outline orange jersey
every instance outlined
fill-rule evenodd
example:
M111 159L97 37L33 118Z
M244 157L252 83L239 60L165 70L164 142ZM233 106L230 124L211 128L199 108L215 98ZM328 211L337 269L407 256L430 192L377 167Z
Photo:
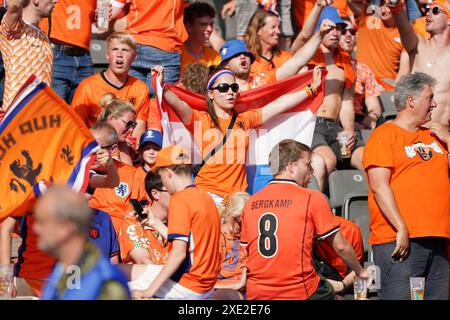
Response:
M363 158L363 164L366 171L373 167L383 167L391 169L390 185L394 194L397 207L407 226L410 238L423 237L450 237L450 209L449 205L450 189L450 184L448 176L448 160L447 156L448 150L428 129L422 128L415 132L406 131L391 121L375 129L368 141L365 148ZM369 208L371 221L370 226L371 234L368 243L379 244L395 241L397 232L377 205L370 187L369 189Z
M307 17L313 9L316 0L302 0L300 1L292 1L293 11L295 20L299 29L301 29ZM341 17L354 16L351 10L348 6L346 0L337 0L331 5L337 8Z
M225 144L214 156L209 159L196 176L195 182L198 187L204 190L223 196L240 191L245 191L247 187L246 170L245 165L249 140L248 133L249 129L261 126L262 122L262 113L261 109L256 109L238 114L237 118L231 133ZM207 112L192 109L192 116L191 121L185 126L194 136L195 143L201 148L203 158L222 141L223 137L213 126L212 120ZM231 120L218 117L222 133L225 132Z
M345 88L351 88L355 84L356 78L356 72L349 54L340 48L338 48L334 56L336 66L344 70L345 78ZM321 66L325 67L326 65L324 56L322 50L319 48L312 60L307 64L314 66Z
M139 44L155 47L165 51L174 52L180 52L182 44L187 40L188 36L183 23L183 13L184 5L183 0L163 1L133 0L114 0L112 3L114 7L124 7L127 2L130 2L130 11L127 16L127 22L126 31L132 35Z
M347 240L354 250L357 258L362 265L364 262L364 248L362 236L361 231L358 226L354 223L348 220L341 217L335 216L335 219L340 226L340 231L345 239ZM340 258L333 248L328 242L324 241L315 241L315 247L318 257L327 262L335 268L343 279L350 271L344 261Z
M90 42L92 35L91 29L94 18L94 12L96 8L96 0L85 0L81 1L67 0L59 0L51 15L51 30L49 36L51 40L77 46L89 50L90 48ZM42 30L48 34L49 28L48 19L42 19L39 25Z
M132 213L126 216L121 226L118 238L119 242L121 256L123 263L128 263L132 262L130 255L131 251L137 248L142 248L147 250L150 258L154 264L161 265L166 263L168 254L168 248L167 243L157 231L148 227L143 227L136 218L134 214Z
M15 267L17 276L23 278L38 279L42 280L47 279L50 275L56 262L56 259L48 254L38 249L38 236L32 229L34 222L34 215L27 215L22 218L20 229L20 235L23 242L19 250L19 256L18 261Z
M217 283L225 284L236 283L240 281L243 272L245 268L245 263L246 257L245 248L240 245L240 241L239 237L236 237L230 233L221 232L220 243L221 269L219 273Z
M5 71L5 83L3 99L3 109L5 110L11 103L20 89L25 83L28 78L33 75L43 81L49 86L51 86L53 62L53 51L49 40L46 34L36 26L27 24L20 18L14 29L11 29L4 18L1 23L0 28L0 49L3 58Z
M100 103L101 99L105 94L110 93L114 94L118 99L130 102L135 108L137 115L137 119L147 122L148 118L150 101L149 98L149 91L147 86L144 82L129 75L125 85L121 87L116 87L107 80L103 71L85 79L80 83L75 92L71 105L89 128L97 122L97 118L102 110Z
M90 207L104 211L110 215L117 235L119 234L120 228L124 217L133 210L133 209L129 201L131 199L145 199L146 194L145 189L145 183L142 179L142 176L137 173L137 169L130 165L114 160L115 164L117 168L120 180L119 185L115 188L97 188L89 202Z
M335 219L326 199L320 192L303 188L290 180L272 180L269 184L250 198L243 210L242 221L241 243L247 248L247 267L248 271L246 291L248 300L297 299L308 299L317 289L320 279L315 270L312 255L313 239L322 240L339 230L339 224Z
M180 75L182 76L184 71L186 67L189 63L201 63L209 67L209 66L214 65L219 65L221 60L219 53L210 47L204 46L204 55L199 59L196 58L190 55L185 46L184 44L181 49L181 56Z
M366 116L363 110L363 104L365 99L372 97L377 97L381 95L380 86L376 80L375 76L371 69L366 65L360 62L356 62L356 68L357 72L354 93L354 98L353 98L355 113L362 116Z
M374 72L378 82L387 90L392 90L392 86L384 82L383 79L390 79L395 80L399 67L401 53L404 49L401 43L399 31L396 27L386 27L381 20L373 15L368 17L364 15L359 20L358 34L356 47L357 47L356 57L357 61L364 63Z
M179 240L187 242L188 246L188 251L185 259L171 279L177 282L184 287L196 292L201 293L207 292L213 288L216 282L220 267L219 242L220 244L220 219L219 214L213 200L208 194L193 186L190 186L185 189L173 194L170 201L168 215L168 241Z
M259 55L255 55L256 59L251 66L250 77L254 79L259 78L258 82L263 83L259 86L276 82L276 72L274 78L271 73L273 73L285 62L292 57L291 53L283 50L279 53L273 56L272 60L267 60Z

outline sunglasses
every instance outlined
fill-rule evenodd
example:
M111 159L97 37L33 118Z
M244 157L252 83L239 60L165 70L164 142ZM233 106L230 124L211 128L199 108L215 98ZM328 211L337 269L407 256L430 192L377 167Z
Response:
M106 146L102 146L99 148L107 150L112 148L112 147L116 145L116 143L111 144Z
M352 28L348 29L345 29L342 31L343 35L346 35L348 31L352 36L355 36L357 31L356 29Z
M236 83L229 84L227 83L221 83L216 86L217 87L212 87L211 90L213 90L217 89L219 92L224 93L228 92L230 88L235 93L237 93L239 90L239 85Z
M135 121L133 121L131 120L127 122L122 119L120 119L126 126L127 131L129 129L133 129L137 126L137 122Z
M438 7L436 5L435 7L429 8L426 9L426 13L429 13L427 12L431 11L433 15L438 15L440 13L446 14L447 13Z

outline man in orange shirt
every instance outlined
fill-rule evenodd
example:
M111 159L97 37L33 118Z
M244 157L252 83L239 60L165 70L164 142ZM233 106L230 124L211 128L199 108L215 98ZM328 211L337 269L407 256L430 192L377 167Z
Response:
M219 65L220 61L220 55L213 49L207 46L209 39L214 27L214 22L215 12L212 6L204 2L194 2L184 10L184 24L189 35L189 38L184 43L181 50L181 59L180 74L183 74L187 64L199 62L205 64L206 66L215 65Z
M187 40L187 34L183 22L183 16L184 0L167 1L155 0L116 0L112 2L112 19L117 19L125 16L125 7L126 3L130 2L130 8L127 17L127 25L125 30L135 38L138 44L137 51L137 58L133 63L130 72L131 75L145 82L150 90L152 96L156 92L152 86L151 69L156 65L161 65L165 67L166 73L166 81L170 83L175 83L179 77L181 50L182 43Z
M391 122L386 123L374 130L369 140L364 153L364 166L368 177L369 185L370 236L369 243L373 245L374 260L381 270L381 288L378 292L380 299L410 300L410 277L425 277L424 299L448 299L449 289L449 268L447 252L447 238L450 238L450 210L449 206L450 184L448 176L448 146L429 130L421 125L430 120L432 111L436 106L433 96L433 90L436 80L424 73L414 73L403 76L397 83L394 98L398 116Z
M269 165L274 177L265 188L250 197L244 208L242 220L241 245L245 246L248 254L247 261L248 270L246 291L248 300L286 299L317 300L334 299L335 293L330 284L318 275L313 264L312 249L314 239L327 241L348 266L360 277L368 279L370 275L359 263L353 249L341 234L339 226L325 198L319 191L306 189L301 186L307 184L312 175L311 158L312 150L302 143L288 139L282 141L273 148L269 156Z
M395 82L403 75L409 72L409 62L408 55L404 49L400 39L400 35L389 7L385 3L380 6L369 5L366 1L364 5L354 5L358 1L352 0L349 3L356 17L356 21L358 25L358 35L356 47L356 59L370 67L375 74L377 81L387 90L394 90Z
M145 83L127 74L135 57L136 43L132 36L124 32L116 32L107 37L107 50L106 57L109 64L108 69L85 79L81 82L76 91L72 101L72 106L88 127L92 127L97 121L98 116L103 109L101 106L101 100L104 95L111 92L118 99L129 102L133 105L137 115L137 125L132 135L138 139L145 130L147 121L149 116L149 98L148 89Z
M155 170L161 177L163 185L172 196L170 201L168 215L168 239L171 243L167 262L163 267L151 265L143 267L138 265L131 268L131 274L139 275L137 279L129 283L133 297L154 297L169 299L209 299L212 295L220 268L219 244L220 240L220 218L214 202L210 196L192 184L192 164L186 150L173 145L163 149L159 152L155 166Z
M4 112L10 105L18 92L30 76L34 75L43 81L48 85L51 85L53 60L53 52L48 37L37 25L41 19L50 15L57 1L55 0L9 0L7 3L8 9L0 25L0 49L3 58L5 70L5 85L2 108Z
M90 42L92 35L91 29L94 18L94 12L96 8L96 0L71 1L69 0L59 0L57 5L49 18L42 20L39 26L49 36L53 49L54 58L53 67L53 72L52 89L70 105L75 91L79 83L85 78L94 75L93 65L90 53Z

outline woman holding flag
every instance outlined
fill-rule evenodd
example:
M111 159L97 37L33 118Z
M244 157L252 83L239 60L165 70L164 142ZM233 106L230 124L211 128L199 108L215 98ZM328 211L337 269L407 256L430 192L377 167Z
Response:
M236 114L234 109L239 91L239 86L236 82L236 75L229 70L221 67L210 67L205 96L207 104L207 111L194 110L186 102L181 100L176 94L164 85L163 75L164 69L160 66L156 66L153 70L157 74L157 79L163 88L164 99L176 112L187 129L192 133L195 142L201 151L202 157L202 163L196 173L195 184L210 194L217 205L220 205L224 197L233 193L246 190L247 184L245 165L249 138L249 129L258 128L274 116L290 109L297 105L309 97L316 96L321 89L322 75L320 68L314 68L312 82L308 84L301 90L283 95L263 107Z

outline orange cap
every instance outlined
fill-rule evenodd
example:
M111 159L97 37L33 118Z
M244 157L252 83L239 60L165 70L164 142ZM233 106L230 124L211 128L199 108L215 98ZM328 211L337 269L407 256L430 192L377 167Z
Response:
M191 164L191 160L186 149L176 145L170 145L170 146L163 148L158 152L155 163L153 169L181 164Z
M440 8L446 12L449 19L450 19L450 0L435 0L431 5L431 6L435 5L439 5Z

